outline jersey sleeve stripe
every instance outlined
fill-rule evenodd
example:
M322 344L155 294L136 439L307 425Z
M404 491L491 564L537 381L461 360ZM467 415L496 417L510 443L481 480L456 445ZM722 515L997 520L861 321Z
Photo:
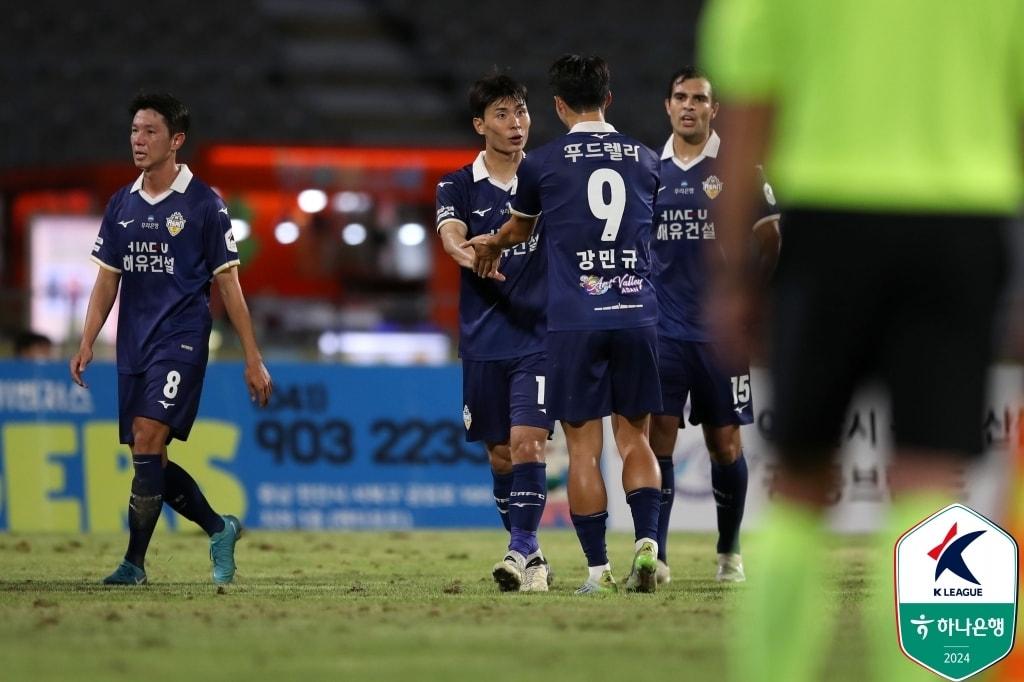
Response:
M760 226L770 221L777 221L781 219L781 214L776 213L769 215L765 216L756 221L752 227L752 230L756 230Z
M214 270L213 273L215 275L219 274L233 267L240 265L240 260L236 259L234 260L228 261L223 264Z
M445 218L436 225L436 231L439 232L441 227L445 224L449 222L454 222L462 224L468 228L467 223L461 219L457 218Z
M510 207L511 214L520 217L530 219L536 218L540 216L540 213L534 214L530 214L522 212Z
M112 266L111 266L95 256L90 255L90 260L91 260L103 269L120 274L122 271Z

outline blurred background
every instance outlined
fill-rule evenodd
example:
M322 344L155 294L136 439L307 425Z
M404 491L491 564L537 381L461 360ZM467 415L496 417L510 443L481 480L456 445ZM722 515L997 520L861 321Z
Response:
M474 0L222 0L194 7L99 0L74 4L41 0L5 7L0 33L0 228L0 530L119 530L126 522L122 496L132 480L128 449L117 444L112 315L99 340L88 392L72 386L64 363L76 348L96 268L88 258L107 199L138 175L130 160L128 102L139 89L169 89L190 106L193 123L180 159L220 192L230 208L241 256L240 278L277 391L267 411L249 406L240 377L240 347L214 291L212 354L199 420L188 443L175 443L171 454L194 474L217 506L237 513L249 525L267 528L356 528L496 525L486 457L480 444L465 444L457 343L458 272L434 236L434 193L438 177L473 160L483 144L472 129L465 96L472 81L496 66L529 86L533 149L562 132L546 83L547 66L564 52L598 53L610 61L614 99L608 120L658 150L669 134L663 103L668 75L693 59L698 0L649 0L639 3L575 0L541 4ZM887 494L885 451L892 425L884 399L870 392L852 408L842 444L847 448L837 524L852 531L869 529ZM1016 362L995 369L996 385L982 426L991 455L972 479L968 498L980 511L997 511L1004 499L1008 449L1021 421L1020 326L1008 315L1002 359ZM698 429L685 429L676 448L677 498L673 527L705 531L715 527L708 460ZM772 477L770 391L762 371L753 372L756 420L743 434L751 478L746 525L754 529ZM550 447L547 525L567 525L564 442L558 433ZM612 496L612 525L629 526L625 501ZM1006 310L1022 309L1019 273ZM607 476L616 477L617 458L609 456Z
M242 256L241 278L265 353L272 358L366 361L367 339L347 332L405 331L424 334L415 361L450 361L455 348L458 276L433 237L433 197L437 177L471 161L482 144L471 128L465 95L471 82L493 67L506 68L531 89L532 147L562 132L546 84L546 68L559 54L570 51L602 53L612 66L615 101L608 117L617 126L651 145L661 145L668 132L662 107L664 81L674 68L691 60L698 2L649 1L631 9L632 21L611 28L601 19L618 4L572 1L553 4L538 12L501 2L378 0L226 0L189 12L174 4L139 5L103 0L75 5L51 2L19 3L6 11L0 46L0 79L10 94L0 105L0 323L10 355L16 333L27 328L48 335L66 356L68 338L76 343L95 270L87 258L107 198L138 175L129 160L127 103L139 88L170 89L192 108L193 126L180 159L221 192L230 207ZM217 358L237 357L237 345L215 300ZM395 341L394 355L408 359L408 342ZM392 346L372 340L378 355ZM107 358L114 325L104 335Z

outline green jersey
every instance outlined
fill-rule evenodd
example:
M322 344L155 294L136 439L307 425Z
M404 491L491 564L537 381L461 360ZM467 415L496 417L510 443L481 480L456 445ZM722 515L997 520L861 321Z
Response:
M774 135L766 162L776 190L789 207L878 211L1004 214L1016 212L1022 196L1021 138L1024 109L1024 2L1019 0L710 0L702 20L699 51L720 99L735 103L770 103L774 108Z

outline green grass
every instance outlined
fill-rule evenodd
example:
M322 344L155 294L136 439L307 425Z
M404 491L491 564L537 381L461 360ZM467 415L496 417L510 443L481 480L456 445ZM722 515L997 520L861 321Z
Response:
M544 531L541 537L557 578L551 594L499 594L490 577L490 566L502 556L504 532L416 532L369 533L251 532L239 543L237 582L220 590L210 583L206 536L189 534L157 535L147 560L148 587L107 589L96 582L115 567L123 552L126 536L0 535L0 680L39 682L48 680L109 681L277 680L470 681L519 678L564 682L612 680L720 680L729 620L746 587L716 584L712 535L674 534L670 543L673 582L655 595L618 595L584 598L571 595L586 575L582 554L572 531ZM831 551L837 588L831 607L844 617L826 678L831 682L860 680L859 626L846 616L864 597L865 540L847 537ZM617 579L628 570L632 549L631 537L611 533L608 545ZM756 569L756 556L745 555L748 574Z

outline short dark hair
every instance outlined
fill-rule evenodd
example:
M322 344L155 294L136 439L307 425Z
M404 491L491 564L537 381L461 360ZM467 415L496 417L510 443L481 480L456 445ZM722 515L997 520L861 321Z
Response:
M486 110L492 103L508 99L517 103L527 104L528 94L526 86L518 82L506 74L495 70L473 83L469 91L469 108L474 118L483 118Z
M16 333L14 337L14 351L16 357L20 357L35 346L44 346L48 348L52 347L52 341L48 336L29 330Z
M710 86L710 81L705 73L695 66L687 65L675 71L669 80L666 95L666 99L670 99L675 85L678 82L694 79L702 79L707 80ZM712 86L712 100L714 100L714 92Z
M565 54L557 59L549 69L548 78L553 94L559 97L576 113L594 111L603 107L610 91L610 70L605 60L598 56L584 56L573 54Z
M129 115L134 117L137 112L144 109L151 109L162 115L166 122L171 135L188 132L190 125L190 113L187 107L173 95L167 92L160 92L140 91L132 100L129 109Z

